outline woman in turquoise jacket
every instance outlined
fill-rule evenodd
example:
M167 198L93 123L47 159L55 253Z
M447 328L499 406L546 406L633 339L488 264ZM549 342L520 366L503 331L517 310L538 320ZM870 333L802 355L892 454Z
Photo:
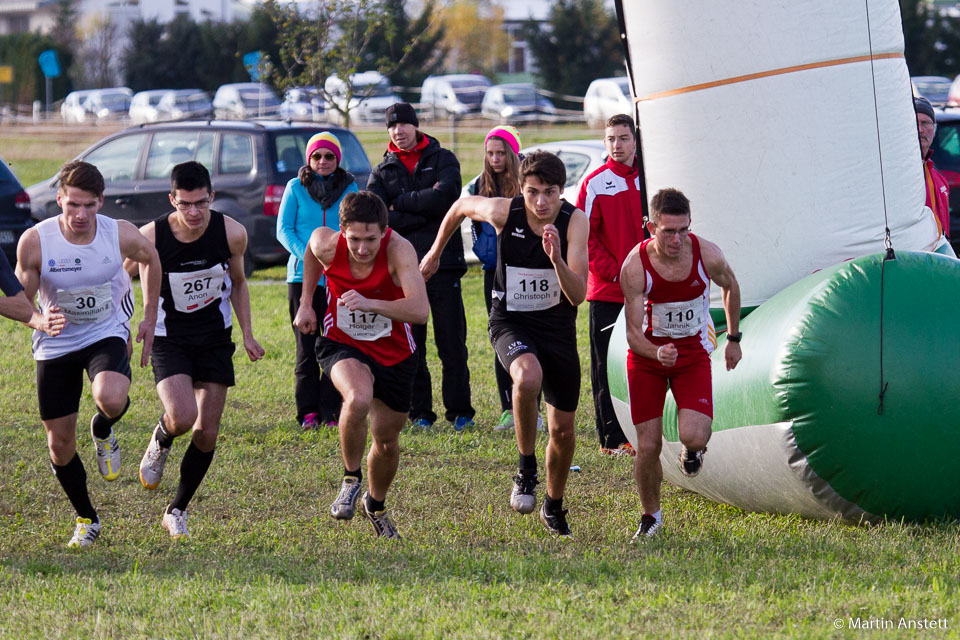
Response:
M277 224L277 238L290 254L287 267L289 314L292 322L298 309L302 286L304 252L314 229L324 226L339 230L339 206L345 194L359 191L354 176L340 167L342 152L339 140L330 132L320 132L309 139L306 150L306 165L299 170L298 176L289 181L282 197ZM304 429L312 429L321 424L336 426L342 399L327 376L322 376L315 354L315 346L320 334L304 334L293 328L296 342L295 393L297 420ZM317 317L322 317L326 309L326 277L322 275L312 301Z

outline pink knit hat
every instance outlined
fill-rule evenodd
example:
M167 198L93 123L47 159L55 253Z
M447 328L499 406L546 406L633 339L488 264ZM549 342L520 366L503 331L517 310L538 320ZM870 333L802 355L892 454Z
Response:
M491 137L498 137L504 140L511 148L515 154L519 154L519 150L521 145L519 132L515 127L508 125L504 125L495 127L488 133L484 140L484 146Z
M307 143L306 152L306 159L308 166L311 157L316 150L321 149L327 149L333 152L336 158L338 167L340 164L342 155L340 142L332 133L326 132L320 132L311 137Z

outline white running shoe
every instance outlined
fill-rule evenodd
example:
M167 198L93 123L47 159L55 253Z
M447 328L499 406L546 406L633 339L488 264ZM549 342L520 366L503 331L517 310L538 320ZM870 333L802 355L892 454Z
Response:
M95 522L88 518L76 517L76 527L74 533L67 546L73 548L87 547L93 544L99 535L101 527L101 523L99 519Z
M162 521L162 525L168 532L171 538L175 539L186 538L190 538L186 523L186 512L175 508L168 512L165 510Z
M360 494L361 484L359 479L353 476L343 476L342 485L336 500L331 504L330 510L331 516L336 519L345 520L349 520L354 516L358 499Z
M108 437L104 439L101 439L92 434L92 423L91 426L91 433L95 445L97 462L99 473L108 481L113 481L118 477L121 463L121 453L118 441L112 429Z
M162 479L165 463L170 452L170 448L161 447L157 440L157 434L158 424L151 437L147 448L140 463L139 472L141 482L144 487L151 490L155 489L159 484Z
M528 514L534 511L536 503L536 486L538 483L537 474L526 475L518 472L513 479L514 483L511 491L510 502L510 506L519 513L524 514Z

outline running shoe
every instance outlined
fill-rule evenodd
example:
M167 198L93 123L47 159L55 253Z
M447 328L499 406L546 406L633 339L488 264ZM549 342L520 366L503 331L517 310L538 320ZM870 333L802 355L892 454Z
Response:
M112 429L107 438L101 439L92 434L92 420L91 422L91 433L95 445L97 462L99 473L108 481L113 481L118 477L121 463L121 453L118 441Z
M339 423L337 418L332 418L334 419L327 420L323 422L323 426L332 430L338 431L339 427Z
M600 447L600 451L601 455L614 456L625 456L636 457L636 451L629 442L622 444L615 448Z
M501 415L498 423L494 427L494 431L501 431L514 430L515 426L514 417L512 411L504 410Z
M190 538L186 523L186 511L174 508L169 512L165 511L162 521L163 528L167 530L172 539Z
M431 428L434 425L431 421L425 418L418 418L411 421L413 427L426 430Z
M510 497L510 506L519 513L524 514L532 513L535 508L536 500L536 486L538 483L537 474L531 474L529 475L518 473L513 478L513 486Z
M89 546L93 544L99 535L101 527L101 523L99 519L95 522L88 518L76 517L76 527L74 533L67 546L73 548L77 548Z
M343 520L350 520L355 514L357 501L360 494L361 484L359 479L353 476L344 476L342 482L341 488L337 497L331 505L330 510L331 516L336 519Z
M467 429L471 429L475 427L475 423L473 419L469 417L463 416L459 416L455 418L453 424L454 430L458 432Z
M150 441L141 461L139 469L139 474L142 485L146 488L152 490L158 486L162 478L165 463L170 452L170 447L161 447L157 440L157 434L158 424L151 437Z
M551 532L561 537L566 538L572 537L572 532L566 520L568 510L564 509L553 513L548 513L546 509L546 503L545 501L540 510L540 519L542 524Z
M644 538L654 538L662 527L662 523L656 519L652 514L644 514L641 519L641 523L638 529L634 535L632 541L642 540Z
M314 412L304 414L304 417L301 425L303 430L307 431L315 429L319 427L318 413Z
M678 468L683 474L689 477L695 477L700 471L702 467L704 455L706 451L706 448L696 451L691 451L683 446L678 457Z
M377 536L393 540L400 540L401 536L395 526L390 519L386 509L379 511L373 511L369 509L368 504L369 492L364 492L362 500L363 513L371 522L376 532Z

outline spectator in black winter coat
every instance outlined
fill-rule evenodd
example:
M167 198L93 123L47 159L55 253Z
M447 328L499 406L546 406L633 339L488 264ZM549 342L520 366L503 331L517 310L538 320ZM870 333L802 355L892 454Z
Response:
M371 172L367 189L381 197L389 208L389 226L413 244L420 260L433 244L447 210L459 197L461 189L460 165L454 153L441 147L437 140L419 131L419 122L414 108L409 103L397 103L386 109L386 122L390 139L383 161ZM471 403L469 372L467 364L466 325L460 282L466 270L460 235L452 239L441 256L439 271L426 285L433 321L435 342L442 365L442 394L446 417L458 431L473 425L474 410ZM430 427L438 418L432 407L432 387L425 355L426 325L411 325L417 347L418 361L410 417L415 426Z

